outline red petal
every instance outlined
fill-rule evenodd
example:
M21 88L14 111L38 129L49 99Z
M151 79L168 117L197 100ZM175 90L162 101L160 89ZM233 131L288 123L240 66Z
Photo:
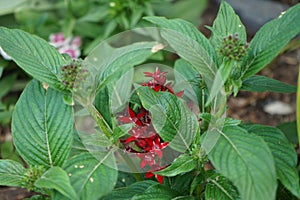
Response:
M145 178L150 178L154 176L155 175L151 172L147 172L145 175Z
M157 92L161 89L161 85L157 85L152 89L156 92Z
M147 77L152 77L153 75L153 73L149 72L144 72L144 75Z
M135 138L137 137L132 136L128 138L125 140L125 143L129 143L137 139Z
M163 149L168 146L168 142L164 142L160 144L160 148Z
M117 119L121 122L126 123L131 123L132 121L130 117L125 116L121 116Z
M129 107L128 108L128 112L131 118L132 118L136 117L136 113Z
M184 93L183 89L182 91L181 91L177 93L176 94L177 97L182 97L182 96Z
M144 168L145 167L147 163L146 164L146 160L142 160L140 164L140 168Z
M156 178L160 184L163 184L163 181L164 177L160 175L155 175Z

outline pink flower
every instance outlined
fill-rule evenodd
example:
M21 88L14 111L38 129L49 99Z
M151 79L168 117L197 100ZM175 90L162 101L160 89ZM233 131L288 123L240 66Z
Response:
M64 53L69 54L72 58L76 59L77 58L81 55L80 49L81 43L81 38L78 36L77 36L73 38L65 38L64 34L62 33L57 33L55 34L51 34L49 37L49 43L55 47L56 48L57 48L60 53Z

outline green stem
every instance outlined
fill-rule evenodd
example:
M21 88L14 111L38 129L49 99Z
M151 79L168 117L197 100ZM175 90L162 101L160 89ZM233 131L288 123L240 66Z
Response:
M87 107L88 110L91 115L96 122L99 126L105 135L108 139L112 139L113 130L110 127L103 117L98 111L93 104L88 104Z
M298 142L300 147L300 67L299 65L298 76L298 80L297 95L296 110L296 115L297 126Z

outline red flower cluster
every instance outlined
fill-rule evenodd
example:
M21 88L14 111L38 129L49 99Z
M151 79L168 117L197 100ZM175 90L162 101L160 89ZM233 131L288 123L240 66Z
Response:
M166 166L161 166L161 160L163 156L163 149L168 146L168 142L164 142L155 130L151 123L151 116L148 110L147 110L141 106L135 112L129 105L127 116L120 116L119 121L123 123L135 123L135 126L128 132L132 135L124 140L120 140L127 152L135 153L141 159L140 168L150 167L145 176L146 178L150 178L154 176L162 185L163 181L163 176L157 175L152 172L158 171L164 168ZM169 93L175 94L170 83L166 84L166 76L167 72L161 72L157 67L154 73L148 72L144 72L146 77L151 77L152 79L146 83L142 84L143 86L147 86L153 89L155 92L162 91L171 92ZM183 91L176 94L178 97L182 97Z

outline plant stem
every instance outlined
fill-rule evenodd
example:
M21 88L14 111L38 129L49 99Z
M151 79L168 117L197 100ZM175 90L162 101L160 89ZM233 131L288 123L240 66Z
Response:
M300 145L300 67L299 65L298 72L298 80L297 95L296 110L296 117L297 127L298 141L298 145Z
M112 139L113 130L112 130L103 117L98 111L93 104L88 104L87 107L88 110L91 115L96 122L99 126L103 132L105 136L109 139Z

